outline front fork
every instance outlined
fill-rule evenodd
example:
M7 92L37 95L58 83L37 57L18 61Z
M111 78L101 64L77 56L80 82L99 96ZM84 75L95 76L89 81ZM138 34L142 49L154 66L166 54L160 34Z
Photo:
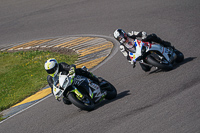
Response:
M84 97L78 89L74 86L72 86L73 88L73 90L69 91L74 93L79 97L77 98L83 99Z
M92 92L90 87L89 89L89 97L90 95L91 99L96 100L93 102L98 102L99 100L99 102L103 100L107 94L105 90L105 92L99 92L99 94L96 94L96 91ZM72 86L73 88L74 89L69 92L75 93L78 99L80 100L84 100L85 97L84 96L75 86Z
M170 58L170 62L171 64L175 61L173 60L176 60L177 56L174 50L173 51L173 52Z

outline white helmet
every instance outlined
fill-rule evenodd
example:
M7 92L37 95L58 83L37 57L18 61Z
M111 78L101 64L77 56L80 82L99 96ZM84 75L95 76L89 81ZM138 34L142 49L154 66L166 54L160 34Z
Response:
M125 31L121 29L118 29L114 31L114 38L120 42L120 43L124 43L127 39L127 35Z
M57 59L52 58L50 59L48 59L45 63L44 65L45 69L49 75L53 77L57 75L59 70L58 63L56 60Z

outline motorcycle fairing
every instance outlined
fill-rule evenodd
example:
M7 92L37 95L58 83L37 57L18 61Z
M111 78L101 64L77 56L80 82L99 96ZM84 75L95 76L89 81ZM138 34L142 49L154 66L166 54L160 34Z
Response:
M91 98L95 100L95 102L97 102L103 98L106 93L105 94L103 93L101 91L100 87L94 83L89 83L90 88L89 89L90 94Z
M136 52L135 53L129 52L129 55L132 61L133 60L135 63L136 61L136 59L143 54L141 53L143 45L142 46L142 41L138 41L140 40L135 39L134 44L135 42Z
M70 86L72 86L73 89L69 92L72 92L76 94L78 98L83 99L84 97L84 93L89 93L90 97L96 102L100 101L106 96L106 92L102 93L100 87L96 84L91 81L87 78L83 76L77 75L75 77L75 73L74 75L62 75L62 73L60 73L59 76L54 79L55 80L54 82L55 84L53 86L53 93L56 98L60 98L66 89Z
M170 59L168 55L169 52L171 52L167 49L169 48L166 48L158 44L152 44L150 48L149 46L147 49L147 51L157 51L163 55L167 61L170 61Z
M74 80L73 85L80 86L85 80L89 80L88 79L82 76L78 75L76 76L75 76ZM88 82L90 81L85 81Z
M169 49L162 46L158 44L154 44L147 42L143 42L139 40L135 39L134 43L135 41L136 52L134 53L129 52L129 55L132 61L133 60L135 63L137 59L137 58L141 56L142 54L142 48L145 47L146 47L146 52L151 51L156 51L160 53L165 57L167 61L170 61L170 59L168 55L171 51Z
M73 83L74 86L79 86L79 88L85 89L83 90L78 90L77 88L78 92L76 90L76 94L80 97L83 97L78 95L82 95L84 92L84 90L86 90L90 97L96 102L97 102L101 99L104 94L102 93L101 92L100 87L94 83L89 80L87 80L89 79L83 76L78 75L76 76L75 77Z
M57 76L53 78L54 82L53 89L53 93L55 97L61 97L63 93L68 86L70 86L73 81L74 75L76 74L72 75L62 75L61 71L58 75L59 76Z
M58 96L56 97L61 97L61 96L63 93L65 91L60 89L54 85L53 86L53 93L55 97Z

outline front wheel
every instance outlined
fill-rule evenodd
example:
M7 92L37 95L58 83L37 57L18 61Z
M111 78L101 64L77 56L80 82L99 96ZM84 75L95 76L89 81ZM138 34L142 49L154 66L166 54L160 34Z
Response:
M177 57L175 61L178 63L182 62L184 60L184 56L183 53L175 49L174 52L176 53Z
M114 99L117 95L117 91L115 87L110 83L103 79L103 78L100 77L98 78L102 80L102 84L100 86L101 89L107 92L107 96L106 94L105 99L109 100Z
M76 95L75 93L69 93L68 95L68 99L77 107L83 110L85 110L89 111L93 110L95 106L94 103L89 96L85 96L83 99L79 99Z
M148 55L145 59L145 60L147 63L159 68L160 69L165 70L169 71L167 70L172 70L173 69L173 65L168 62L164 59L160 59L159 55L156 59L155 57L154 59L155 55L153 56L150 55L152 54Z
M105 99L110 100L116 98L117 94L117 90L116 89L112 84L108 83L110 87L111 88L107 89L107 96L106 94Z

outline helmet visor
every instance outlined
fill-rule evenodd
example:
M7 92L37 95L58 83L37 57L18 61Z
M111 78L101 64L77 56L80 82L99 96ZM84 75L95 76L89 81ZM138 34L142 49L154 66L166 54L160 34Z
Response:
M120 36L118 36L117 39L118 41L122 41L120 40L124 39Z
M117 40L121 43L125 43L126 39L126 37L122 35L121 35L117 37Z
M48 74L54 74L57 69L58 65L59 64L55 64L55 67L51 68L53 69L46 70Z

